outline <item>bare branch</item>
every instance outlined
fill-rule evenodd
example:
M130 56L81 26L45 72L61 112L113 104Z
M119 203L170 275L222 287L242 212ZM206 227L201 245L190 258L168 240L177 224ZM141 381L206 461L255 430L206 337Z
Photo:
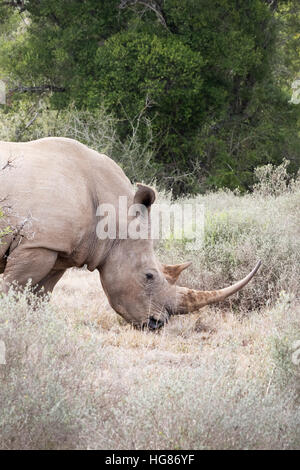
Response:
M13 163L14 161L9 158L2 168L0 169L1 171L6 169L9 168L14 168L14 164ZM2 202L1 200L0 202Z
M62 87L58 87L50 85L40 85L42 86L37 86L29 87L19 86L13 89L9 90L8 94L19 93L42 93L47 91L58 92L64 92L67 90L66 89Z
M120 4L119 5L119 9L125 9L127 6L140 4L144 6L152 11L156 14L158 20L162 25L163 27L169 31L169 29L166 22L161 9L159 5L153 0L121 0Z
M37 111L33 117L34 118L30 119L30 121L26 124L25 129L26 130L33 124L39 115L39 111Z
M278 0L265 0L265 1L272 11L277 10L278 6Z
M14 8L18 8L20 12L22 12L26 10L25 4L25 0L7 0L2 2L3 4Z

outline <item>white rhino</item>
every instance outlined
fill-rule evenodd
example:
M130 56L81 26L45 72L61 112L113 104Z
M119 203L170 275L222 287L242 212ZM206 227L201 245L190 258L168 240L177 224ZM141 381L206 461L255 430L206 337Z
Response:
M78 142L67 138L45 138L40 140L23 143L0 142L0 204L6 216L0 219L0 230L9 225L12 231L3 238L0 247L0 273L4 273L3 290L7 291L11 283L17 282L21 289L30 279L37 293L51 292L67 268L87 266L88 271L98 270L103 288L113 309L135 326L147 326L151 329L159 328L166 322L171 314L182 314L194 311L205 305L222 300L238 291L249 282L259 267L260 261L249 275L232 286L217 291L199 291L176 286L175 283L180 273L188 264L170 266L162 265L155 257L151 239L120 239L117 234L114 239L99 239L96 228L99 221L97 210L100 204L111 204L115 207L118 219L119 196L126 196L128 208L134 203L145 205L148 215L155 198L155 191L148 186L140 185L135 193L129 180L119 166L110 158L93 150Z

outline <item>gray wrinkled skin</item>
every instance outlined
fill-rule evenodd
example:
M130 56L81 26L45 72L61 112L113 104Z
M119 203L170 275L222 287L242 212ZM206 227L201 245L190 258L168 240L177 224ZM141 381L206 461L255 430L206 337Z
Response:
M98 239L96 228L99 221L97 210L100 204L112 204L115 208L117 221L125 215L132 204L142 204L144 208L143 215L130 216L127 221L139 224L145 219L150 223L151 206L155 199L155 191L148 186L139 185L135 194L129 180L119 166L106 155L100 154L73 140L64 138L47 138L27 143L12 143L0 142L0 204L6 216L0 219L0 232L9 225L12 232L2 238L0 246L0 271L3 275L3 292L7 291L14 281L22 289L30 280L37 294L52 292L53 288L68 268L86 266L91 271L98 269L103 288L113 309L129 322L136 326L157 329L165 323L171 314L182 314L192 312L208 304L221 301L238 291L247 284L259 268L260 261L249 275L232 286L215 291L199 291L176 286L176 282L182 270L186 269L190 263L179 265L161 265L155 258L151 239ZM118 213L120 196L127 197L127 208Z
M98 269L104 290L113 308L128 321L136 325L143 325L158 320L164 321L168 316L166 308L171 308L175 292L168 292L172 288L162 273L160 265L155 258L151 240L98 240L96 233L96 226L99 221L96 211L99 204L106 203L114 204L117 209L119 196L127 196L128 204L148 202L149 197L155 198L154 191L150 188L144 187L140 198L136 198L131 183L118 165L108 157L98 153L73 140L64 138L47 138L26 143L0 143L0 204L6 215L5 219L0 219L1 229L9 225L13 231L3 239L3 243L0 247L0 272L4 273L5 291L13 281L24 287L30 278L37 292L51 292L67 268L86 266L91 271Z

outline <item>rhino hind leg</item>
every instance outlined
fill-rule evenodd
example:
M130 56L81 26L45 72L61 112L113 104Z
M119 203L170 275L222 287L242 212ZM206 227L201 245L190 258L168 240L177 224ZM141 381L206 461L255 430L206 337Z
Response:
M31 280L32 286L35 286L41 281L45 279L52 270L57 258L57 253L53 251L43 248L35 248L23 246L18 246L8 257L4 272L4 285L3 289L6 293L11 284L16 282L20 288L25 287L29 280Z

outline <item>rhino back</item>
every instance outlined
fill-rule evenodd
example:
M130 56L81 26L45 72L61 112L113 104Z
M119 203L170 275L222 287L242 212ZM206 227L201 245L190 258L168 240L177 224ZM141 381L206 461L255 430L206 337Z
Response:
M71 139L59 138L47 138L27 143L12 143L0 142L0 203L6 214L6 220L2 221L2 225L8 223L15 230L21 227L27 241L33 245L46 247L60 252L71 253L81 245L85 245L88 250L88 242L87 238L95 228L96 212L97 206L101 203L108 203L117 204L119 195L127 195L131 201L133 194L131 184L119 166L108 157L98 153Z

